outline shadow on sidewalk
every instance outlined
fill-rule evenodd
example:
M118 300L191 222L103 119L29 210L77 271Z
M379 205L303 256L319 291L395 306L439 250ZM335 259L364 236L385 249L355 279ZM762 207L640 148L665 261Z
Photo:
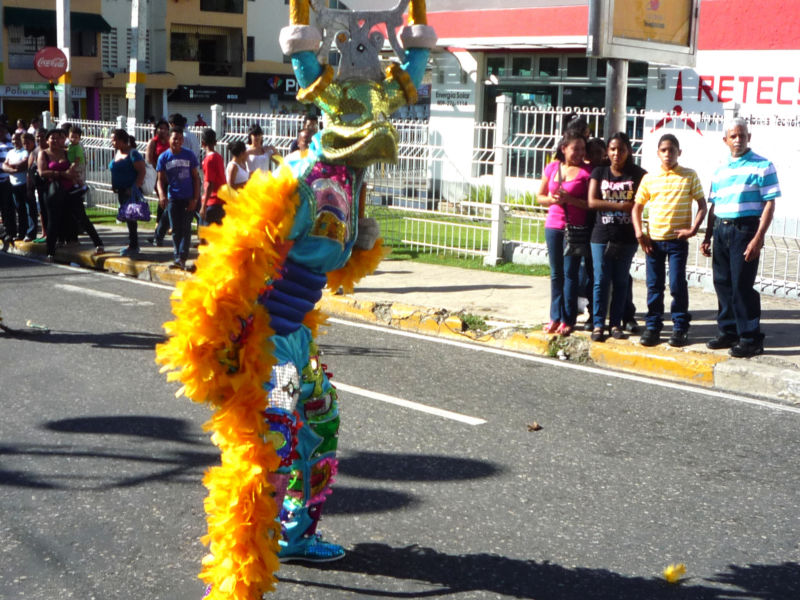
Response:
M371 288L367 288L359 286L356 291L359 293L387 293L402 294L422 292L451 292L455 293L462 292L484 290L521 289L527 289L531 286L523 285L504 285L462 285L440 286L397 287Z

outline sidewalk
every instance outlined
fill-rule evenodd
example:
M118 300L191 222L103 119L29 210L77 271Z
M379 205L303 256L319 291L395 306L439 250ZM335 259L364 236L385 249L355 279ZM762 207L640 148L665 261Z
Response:
M409 261L395 261L390 258L382 263L377 272L361 281L353 295L324 294L321 307L329 314L397 327L401 329L467 341L471 340L501 348L595 364L618 370L756 396L790 404L800 404L800 301L762 295L762 327L767 337L765 354L751 359L733 359L724 351L707 350L705 341L716 335L716 295L690 287L690 304L693 320L690 332L691 345L678 349L662 344L654 348L641 347L636 335L627 340L608 339L605 343L590 342L587 332L578 332L567 338L543 334L540 326L549 319L549 278L535 277L430 265ZM192 275L168 268L172 258L172 247L143 247L137 260L119 257L118 251L128 243L125 228L102 226L97 228L106 245L106 254L93 257L93 247L87 244L58 249L55 262L76 264L169 284ZM487 331L465 331L460 315L481 315L487 320ZM44 244L19 243L11 252L44 257ZM645 305L645 283L634 279L634 299L640 319ZM667 315L663 339L668 337L671 324ZM195 258L197 250L193 248L189 263ZM147 238L146 232L139 240L143 245Z

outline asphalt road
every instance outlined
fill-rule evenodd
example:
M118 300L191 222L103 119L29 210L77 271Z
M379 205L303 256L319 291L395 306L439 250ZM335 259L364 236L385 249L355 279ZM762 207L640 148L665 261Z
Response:
M325 536L350 550L345 560L321 566L284 565L274 598L527 598L541 600L626 599L730 599L795 600L800 597L799 410L504 352L495 352L334 320L320 340L325 360L341 389L340 471L322 523ZM0 338L0 599L199 599L203 589L196 577L204 550L199 541L204 529L202 473L218 456L201 427L209 412L174 393L153 362L153 347L162 337L160 324L169 317L169 288L0 255L0 306L5 324L19 328L28 320L51 327L50 334ZM686 562L688 578L676 587L659 578L664 566Z

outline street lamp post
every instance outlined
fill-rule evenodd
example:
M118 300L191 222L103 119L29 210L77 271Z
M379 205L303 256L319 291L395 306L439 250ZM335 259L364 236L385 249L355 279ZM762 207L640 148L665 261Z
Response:
M127 129L129 133L133 133L135 123L144 121L144 102L146 75L144 71L146 54L147 8L147 0L132 0L131 13L131 23L133 42L129 67L130 76L126 88L126 96L128 100L127 121Z

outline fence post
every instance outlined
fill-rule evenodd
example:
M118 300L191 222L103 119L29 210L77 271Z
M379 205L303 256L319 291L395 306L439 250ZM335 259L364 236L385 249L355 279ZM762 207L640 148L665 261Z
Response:
M488 253L484 258L484 265L493 266L501 262L503 254L504 222L503 204L505 200L505 182L507 158L507 151L506 144L508 136L511 108L511 97L506 95L499 95L496 100L497 104L496 119L494 135L494 159L492 185L491 212L490 241Z
M120 115L116 117L116 128L118 129L122 129L129 133L133 133L133 129L129 130L126 126L127 125L125 116Z
M218 141L225 135L224 127L223 110L223 106L218 104L211 105L211 128L215 131Z
M47 131L53 128L54 124L54 120L52 114L48 111L42 111L42 126L46 132Z

